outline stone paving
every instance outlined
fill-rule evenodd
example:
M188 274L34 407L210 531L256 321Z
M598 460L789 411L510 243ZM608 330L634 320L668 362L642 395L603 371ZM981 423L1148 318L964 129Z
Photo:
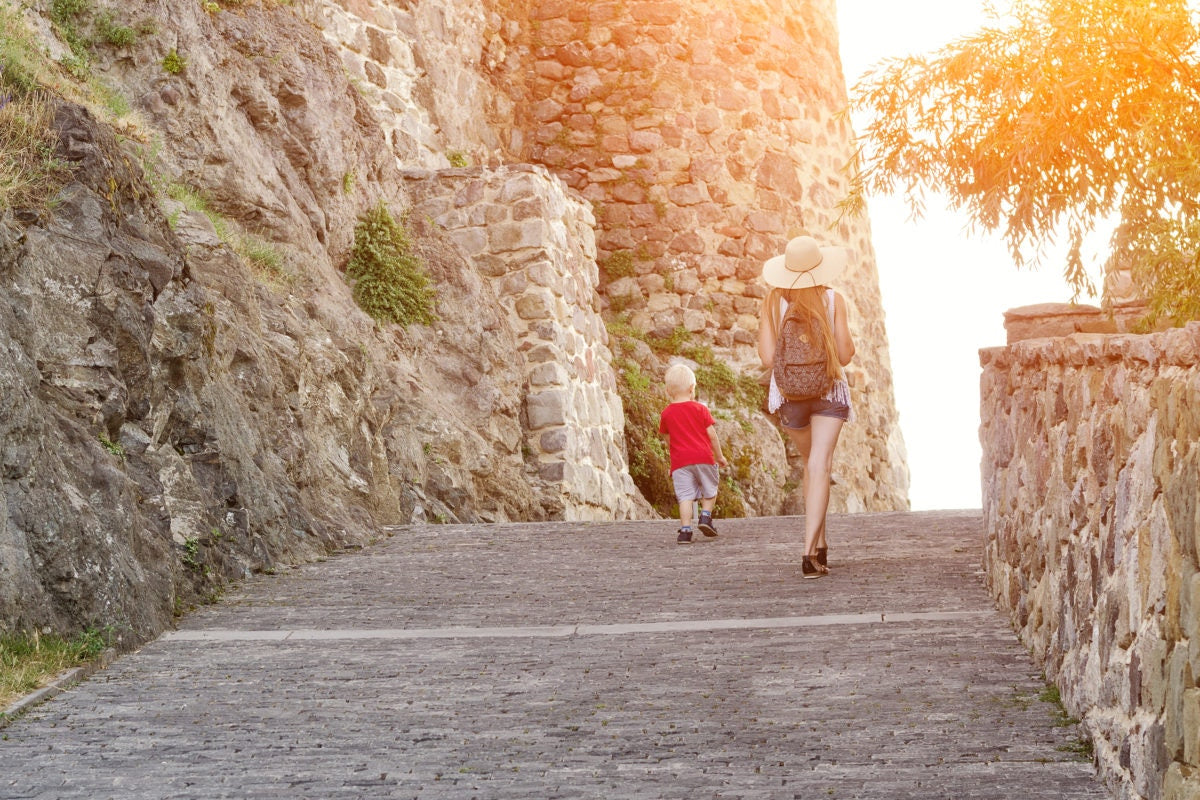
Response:
M1089 761L1073 754L1082 732L1056 718L1056 707L1039 698L1045 682L981 587L982 523L978 511L831 516L829 523L831 577L800 579L801 518L722 520L719 538L678 547L671 522L399 527L371 548L246 582L221 603L188 616L172 631L0 729L0 798L898 798L1108 798Z

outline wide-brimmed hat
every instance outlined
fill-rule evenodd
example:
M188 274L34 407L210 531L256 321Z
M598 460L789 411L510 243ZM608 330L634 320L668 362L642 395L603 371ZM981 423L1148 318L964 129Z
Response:
M821 246L813 237L805 235L793 238L788 243L784 254L770 258L764 264L762 274L764 281L770 286L787 289L812 287L826 285L844 272L848 262L848 252L842 247Z

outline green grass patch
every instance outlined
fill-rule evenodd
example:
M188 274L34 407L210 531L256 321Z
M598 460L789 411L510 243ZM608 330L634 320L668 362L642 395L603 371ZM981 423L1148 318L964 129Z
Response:
M66 183L70 173L68 166L55 156L59 138L53 128L54 107L51 98L38 91L17 94L0 92L0 207L41 207Z
M52 63L45 54L37 39L17 10L5 4L0 4L0 99L7 97L11 101L14 97L32 93L41 86L51 84L53 77Z
M90 0L52 0L49 12L50 19L59 35L71 50L72 56L62 62L75 77L86 78L90 71L91 51L91 42L86 30L91 9Z
M243 231L213 208L211 203L203 193L185 185L175 183L167 186L167 194L190 211L198 211L208 218L219 238L237 254L243 262L259 279L276 287L285 288L293 282L295 276L286 269L283 255L274 243L256 234ZM172 226L177 223L177 218L169 217Z
M89 629L69 639L57 635L31 634L0 634L0 709L6 708L30 693L48 684L64 671L93 661L110 645L112 630Z
M1049 710L1055 727L1076 727L1080 725L1080 720L1069 715L1062 702L1061 695L1058 687L1049 683L1038 695L1038 699L1050 706ZM1081 731L1079 736L1074 740L1055 748L1060 752L1068 753L1082 760L1091 761L1094 755L1094 746L1092 740L1085 731Z

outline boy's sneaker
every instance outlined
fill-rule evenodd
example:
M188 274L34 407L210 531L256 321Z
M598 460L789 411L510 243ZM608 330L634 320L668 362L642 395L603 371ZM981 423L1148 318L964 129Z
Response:
M712 523L712 517L711 513L702 511L699 516L698 527L703 534L708 537L715 537L718 535L716 530Z
M691 544L693 534L691 528L682 528L678 530L677 544Z

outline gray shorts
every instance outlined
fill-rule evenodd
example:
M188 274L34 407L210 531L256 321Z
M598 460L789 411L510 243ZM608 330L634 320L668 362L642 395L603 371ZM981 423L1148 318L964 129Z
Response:
M713 498L717 495L719 479L718 467L714 464L697 464L679 468L672 472L672 478L677 499L681 502Z

